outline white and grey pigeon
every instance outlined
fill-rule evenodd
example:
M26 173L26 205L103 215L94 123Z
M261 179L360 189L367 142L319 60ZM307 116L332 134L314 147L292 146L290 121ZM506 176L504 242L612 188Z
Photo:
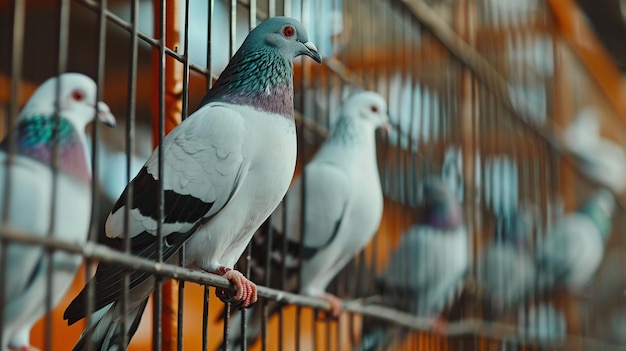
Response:
M538 220L538 213L531 205L526 205L511 213L509 218L505 218L503 225L504 229L502 235L493 240L485 250L478 263L479 274L478 279L483 291L495 314L497 314L516 307L530 297L535 287L536 271L531 249L531 244L533 229Z
M622 147L613 141L602 136L600 129L599 112L593 108L589 107L579 112L573 121L561 134L561 140L563 148L571 153L575 158L577 164L582 172L589 177L600 184L612 190L618 194L622 194L626 188L626 153Z
M565 216L556 222L547 232L545 237L537 243L535 250L535 261L538 278L538 288L541 292L556 287L563 287L574 292L580 292L587 285L594 275L604 256L604 245L611 232L611 220L615 205L615 200L612 193L605 189L600 189L575 212Z
M460 293L469 265L468 232L463 220L462 208L457 196L449 186L448 182L439 178L432 177L423 181L424 195L424 222L413 226L403 233L397 248L392 255L389 263L383 274L377 277L377 285L385 305L426 318L431 318L436 331L443 332L445 328L445 322L439 316L443 309L449 306ZM390 340L389 335L396 335L393 329L385 332L380 331L388 326L380 326L377 320L365 319L363 330L362 350L373 350L386 345Z
M86 242L91 212L91 167L85 142L85 127L96 117L107 125L114 126L116 121L106 104L96 101L96 84L92 79L80 73L67 73L47 80L37 89L22 110L12 131L14 156L7 164L9 144L6 138L0 146L0 199L6 195L5 180L10 177L9 203L6 209L4 201L0 201L0 213L8 212L8 221L4 224L37 236L47 236L50 230L50 221L54 220L54 226L51 230L52 237L74 243ZM6 247L5 267L4 296L4 308L1 350L12 349L28 350L32 348L29 341L31 328L46 312L46 292L50 290L52 307L58 303L69 288L81 261L81 256L58 251L52 254L49 261L41 247L10 243ZM57 151L56 163L57 175L54 180L52 168L55 143ZM47 286L47 274L50 263L52 264L52 287ZM54 206L54 218L51 218L51 206ZM55 117L58 96L58 118Z
M234 301L241 307L248 307L256 302L256 285L232 268L259 226L267 219L286 193L293 175L296 159L296 135L293 104L293 58L306 54L319 63L321 58L301 23L292 18L274 17L263 22L250 32L198 109L164 138L162 146L164 174L162 180L164 189L163 244L163 261L178 263L178 250L186 244L186 265L223 276L235 284L236 294L226 289L218 289L218 297L224 301ZM133 196L130 202L130 227L128 233L124 233L124 217L128 207L125 190L113 208L105 226L111 247L121 248L124 235L131 237L131 254L150 260L157 260L158 176L158 154L156 149L133 181ZM87 341L88 330L84 332L74 349L81 350L92 344L98 350L126 348L119 343L122 335L120 303L122 270L120 265L99 263L95 276L88 284L95 284L95 320L90 327L91 337ZM130 303L126 328L130 339L136 330L154 284L154 276L140 271L132 271L130 275ZM72 324L86 317L87 291L86 286L65 310L64 318Z
M331 315L337 318L341 309L341 300L325 291L327 286L335 276L356 254L362 250L377 232L382 217L383 205L383 196L378 169L375 131L381 127L389 128L386 100L380 95L370 91L358 91L347 97L340 108L337 121L329 137L304 169L304 176L297 177L286 196L285 200L272 215L271 222L274 232L271 251L270 267L266 267L268 238L263 235L255 235L253 251L252 276L259 280L264 279L268 268L273 278L271 286L297 292L298 274L302 283L298 291L304 295L326 299L332 307ZM260 331L263 309L257 308L252 310L247 333L248 341L253 341ZM232 328L229 337L229 346L236 350L240 341L239 328ZM302 205L305 211L301 269L299 259L301 230ZM287 270L287 286L279 286L283 261ZM285 236L288 243L287 257L282 256L282 246ZM280 306L274 304L268 308L273 314ZM239 316L233 319L233 326L239 321ZM305 197L302 198L303 180ZM282 227L285 219L287 227Z

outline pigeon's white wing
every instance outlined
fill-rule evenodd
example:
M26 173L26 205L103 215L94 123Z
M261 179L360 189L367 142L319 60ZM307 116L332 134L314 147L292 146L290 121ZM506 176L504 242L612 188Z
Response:
M164 167L163 185L164 189L164 224L162 228L164 240L163 260L167 260L183 245L200 225L209 221L221 210L236 193L241 180L247 175L247 169L242 152L244 123L241 115L223 104L216 103L206 105L184 121L165 138L163 143ZM157 149L140 172L132 181L133 186L130 223L131 253L136 256L156 260L156 238L159 184L157 180ZM99 309L116 300L119 295L121 270L119 266L100 263L95 278L96 290L95 309ZM107 235L111 240L107 243L112 246L122 247L127 188L115 205L106 223ZM64 316L70 324L84 317L87 287L86 286L68 307ZM130 278L131 289L150 276L145 272L133 271Z
M164 235L177 232L186 232L204 218L209 218L218 212L227 202L236 187L243 162L242 145L243 120L239 114L226 106L218 104L209 104L192 115L166 136L163 143ZM132 182L133 188L131 211L130 238L146 232L156 236L158 203L158 150L157 148ZM113 208L106 224L107 236L111 238L123 238L125 204L128 186Z
M286 235L288 239L293 245L290 254L297 255L298 251L297 247L301 237L301 220L304 206L305 221L304 246L305 258L313 255L316 251L329 245L337 234L349 204L350 192L350 185L348 176L342 169L331 163L319 162L312 162L305 169L304 179L301 175L296 179L287 194L285 199L272 218L272 224L277 231ZM287 210L286 233L283 229L283 212L286 205ZM305 195L305 202L302 201L302 184L303 178L306 182Z

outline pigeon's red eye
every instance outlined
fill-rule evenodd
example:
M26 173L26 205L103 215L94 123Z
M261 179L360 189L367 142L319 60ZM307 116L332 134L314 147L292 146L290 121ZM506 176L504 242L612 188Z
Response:
M72 93L72 99L77 100L75 101L80 101L84 100L85 96L84 92L80 90L74 90Z
M292 37L295 33L295 29L291 26L286 26L283 30L283 34L287 37Z
M378 106L374 105L373 104L370 108L373 113L374 111L374 113L378 112Z

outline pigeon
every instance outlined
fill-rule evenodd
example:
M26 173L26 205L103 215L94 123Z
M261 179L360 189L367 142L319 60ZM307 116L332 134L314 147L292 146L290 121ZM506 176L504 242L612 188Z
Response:
M377 282L384 295L395 296L394 301L407 304L405 309L418 316L428 317L438 314L455 295L467 272L469 263L467 229L463 222L461 205L457 201L454 195L440 179L432 178L424 182L425 222L415 225L402 235L398 248L393 255L388 266Z
M618 306L611 311L604 322L598 326L602 329L603 339L611 343L622 346L626 346L626 306Z
M556 287L563 287L572 292L579 292L584 289L595 273L604 256L604 245L611 232L611 219L615 206L615 200L612 193L606 189L600 189L576 211L558 220L548 231L545 237L535 247L535 261L538 278L538 289L544 291Z
M380 95L371 91L356 91L343 101L338 114L338 119L330 135L304 170L304 175L296 178L285 199L272 215L271 222L274 231L269 270L273 272L281 272L283 261L286 266L288 284L281 288L278 273L270 275L276 280L269 285L309 296L322 298L328 301L331 307L331 317L337 317L341 309L341 300L325 291L327 286L335 276L357 253L362 250L377 232L382 217L383 197L377 161L375 130L382 127L389 129L386 100ZM268 248L268 237L258 234L253 241L252 276L264 280ZM262 317L262 308L252 309L247 332L248 341L253 341L260 332ZM229 345L236 349L242 341L238 328L233 328L229 334ZM302 205L305 212L303 242L300 246ZM288 243L287 257L282 256L282 245L285 235ZM277 311L280 305L274 304L267 308L272 313ZM241 314L233 316L233 325L238 325ZM300 249L301 245L303 256L300 269ZM298 288L298 275L303 285ZM302 198L302 187L306 195ZM283 228L283 217L287 226Z
M51 233L52 237L74 243L83 243L87 240L91 210L91 162L88 156L85 132L86 125L96 118L109 126L115 126L115 119L105 103L96 101L96 84L91 78L79 73L64 73L59 76L48 79L35 91L22 110L11 133L15 144L11 148L7 138L0 145L0 197L4 198L7 190L5 180L10 179L8 208L4 208L5 202L0 200L0 213L8 212L6 225L42 237L49 235L50 221L55 221ZM70 286L81 261L80 256L57 251L48 258L41 247L14 243L8 243L6 247L4 290L4 306L1 350L12 349L28 350L32 348L29 341L31 328L46 312L46 295L50 290L52 306L57 305ZM50 263L52 267L51 288L48 284L47 274ZM54 179L52 167L56 161L57 175ZM51 218L51 206L54 200L54 219ZM53 160L55 144L58 156ZM14 152L11 158L8 154L9 149Z
M498 313L517 306L526 300L533 291L536 277L534 259L530 250L530 241L538 215L532 206L525 206L512 213L511 217L504 220L504 234L492 242L482 255L478 263L479 274L478 279L483 291L494 309Z
M321 64L321 57L301 23L294 19L285 17L273 17L261 23L250 32L197 110L165 137L162 144L164 203L162 226L163 261L174 264L179 262L178 250L186 244L185 265L222 276L235 285L236 292L226 289L217 289L216 293L221 300L242 308L251 306L257 301L256 286L233 267L255 232L277 206L287 191L295 169L296 155L296 135L293 104L293 58L306 54ZM132 339L154 286L154 277L147 272L131 271L127 327L123 331L120 323L123 314L120 307L122 266L100 262L95 275L66 309L64 317L70 325L86 317L87 286L95 284L94 313L91 324L74 346L74 350L83 350L90 344L98 350L108 350L127 347L120 344L124 332ZM157 148L132 181L133 195L127 204L127 188L114 205L104 227L111 247L120 250L125 234L130 237L132 255L157 261L157 233L159 178ZM127 209L130 213L128 233L124 229L124 219Z
M610 189L619 194L622 194L626 187L626 154L621 146L614 142L600 135L600 122L598 119L598 111L593 108L589 107L584 109L579 113L571 124L561 134L562 147L573 155L576 162L583 174L584 174L601 185Z
M540 304L531 308L527 314L520 314L518 322L519 333L516 338L522 343L529 341L547 346L555 346L565 340L567 335L567 323L565 317L562 312L550 305Z
M469 250L467 229L463 222L462 209L454 190L449 188L448 182L443 179L432 177L423 180L424 206L423 222L415 225L402 234L400 241L384 273L378 277L376 283L381 293L384 305L422 317L432 319L435 331L442 332L445 328L445 323L437 316L443 309L449 306L460 293L469 265ZM393 328L385 332L388 337L382 337L381 329L386 328L376 320L365 319L363 329L363 341L361 345L363 350L372 350L385 345L392 339L388 335L398 335Z

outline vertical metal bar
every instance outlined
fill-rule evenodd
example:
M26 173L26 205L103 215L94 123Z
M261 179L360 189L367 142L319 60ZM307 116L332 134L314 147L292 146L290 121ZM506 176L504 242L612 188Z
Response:
M222 345L223 347L223 351L227 351L228 349L229 324L231 305L230 301L229 303L225 303L225 311L223 333L223 341Z
M127 191L125 200L127 204L124 214L124 233L129 233L130 223L130 212L132 207L132 200L134 191L134 187L131 182L132 178L132 156L134 152L135 125L136 113L136 99L138 56L138 15L139 9L138 0L131 1L131 36L129 66L128 106L126 128L126 173ZM121 323L121 328L123 332L120 341L120 348L124 349L129 342L127 330L127 317L126 312L129 305L129 296L130 276L128 270L124 270L122 277L122 296L120 301L122 314ZM124 235L123 249L125 253L130 254L130 235Z
M15 0L11 3L13 8L12 27L11 50L11 72L10 101L9 112L5 122L6 138L8 148L4 166L6 171L12 166L15 150L15 140L13 130L14 123L19 115L19 106L20 84L22 71L25 19L25 0ZM7 264L7 242L4 238L0 238L0 317L4 316L6 274ZM7 189L11 189L12 179L12 172L5 172L3 204L2 224L7 223L10 217L11 205L11 192ZM3 337L10 337L3 334L4 326L4 318L0 318L0 344L2 344Z
M189 12L190 2L189 0L185 0L183 38L184 42L183 52L184 50L183 63L182 110L182 120L188 117L189 77ZM184 299L185 281L181 279L178 283L177 310L176 343L176 347L178 351L183 351L183 334L184 312ZM186 245L183 245L179 251L179 266L185 266L186 260Z
M56 211L55 201L58 193L57 183L58 171L57 165L58 153L58 140L60 121L59 111L60 111L60 103L61 80L59 79L56 85L56 96L54 110L55 127L53 133L52 162L51 160L52 174L52 189L50 201L50 218L47 236L52 238L56 225L55 217ZM58 35L57 70L58 75L66 72L67 68L69 33L69 4L68 0L61 0L58 15L59 20ZM45 348L50 350L52 337L52 321L51 314L47 312L52 310L53 306L51 290L52 286L52 256L55 250L51 248L45 248L45 255L44 260L47 266L46 277L46 286L45 309L46 313L44 323L46 327L44 332Z
M247 343L248 339L247 334L247 324L249 309L244 309L240 311L242 315L240 329L241 327L241 351L247 351ZM252 240L248 243L245 255L246 253L245 266L245 274L249 279L251 272L251 267L253 244ZM250 0L249 9L249 32L255 27L256 23L256 0Z
M248 0L250 1L249 10L249 29L250 31L254 28L256 27L257 23L256 24L257 18L257 1L255 0Z
M158 57L158 129L158 145L162 145L165 129L165 74L166 64L165 57L166 35L166 0L158 0L158 10L157 15L159 32ZM164 193L163 174L164 176L163 147L158 147L158 192L157 200L158 204L157 223L157 262L162 262L163 248L163 231L162 233L164 210ZM152 338L154 351L162 351L162 317L161 319L163 298L162 289L162 279L155 276L153 302L153 333Z
M230 0L230 22L229 33L229 47L230 57L232 57L236 51L236 35L237 13L237 0Z
M268 15L270 18L276 16L276 0L268 0ZM288 1L290 0L286 0Z
M206 78L206 91L208 92L211 88L213 84L212 71L212 38L213 30L212 32L214 9L214 0L208 0L207 27L207 44L206 67L208 72ZM204 286L203 301L202 335L202 351L209 351L208 343L209 321L208 323L209 314L210 292L210 286Z
M99 123L92 123L93 137L93 145L91 158L92 162L92 176L91 191L92 193L91 216L88 236L88 240L94 242L97 240L98 230L98 220L97 215L99 212L99 203L98 164L98 144L100 127ZM99 2L98 15L98 30L96 40L98 44L97 55L97 71L96 75L97 91L97 101L101 100L102 95L105 64L106 46L106 16L107 0L102 0ZM69 20L67 24L69 28ZM53 272L50 269L50 274Z
M304 250L303 248L306 232L305 220L306 216L306 201L307 193L306 189L307 179L306 173L302 167L301 178L301 202L299 250L297 288L299 292L302 286L302 267ZM310 85L310 78L308 60L300 60L301 77L300 92L303 120L298 127L299 132L303 135L307 132L304 119L311 116L307 98ZM310 28L310 19L308 11L310 2L307 0L301 0L301 14L302 22L306 27ZM298 138L298 145L299 155L303 161L308 159L308 150L305 138ZM297 321L296 325L297 333L300 334L300 322L301 312L300 307L297 307ZM283 257L287 257L287 236L285 235L283 239ZM287 277L286 272L286 261L285 259L283 270L283 287L285 287ZM296 350L300 351L300 345L299 338L296 338ZM313 318L315 319L317 312L314 310ZM312 324L315 330L315 320ZM316 340L314 335L313 341Z
M214 0L209 0L208 4L207 25L207 46L206 67L208 72L208 76L206 78L206 91L209 91L211 88L213 83L212 78L212 50L211 46L212 42L212 31L214 8Z
M272 269L272 252L274 231L272 225L272 217L268 218L266 225L267 229L266 237L267 239L267 246L265 266L265 286L276 288L272 284L272 275L271 277ZM268 315L268 300L264 299L262 301L262 326L261 324L262 332L262 350L265 351L267 350ZM285 228L285 221L283 221L283 228Z
M202 323L202 351L209 351L208 342L208 324L209 312L210 290L210 286L204 286L203 304Z

